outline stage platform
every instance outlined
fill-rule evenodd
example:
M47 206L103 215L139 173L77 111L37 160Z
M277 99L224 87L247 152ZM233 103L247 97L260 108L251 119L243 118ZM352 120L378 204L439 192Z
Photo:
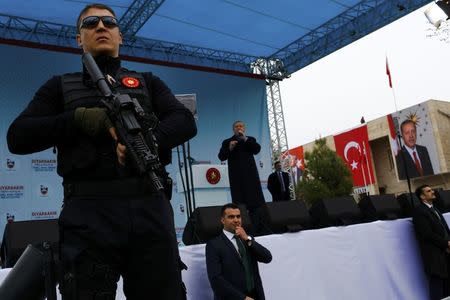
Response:
M378 221L370 223L303 231L296 233L258 237L257 241L265 246L272 252L273 260L270 264L259 264L267 300L289 299L322 300L357 299L374 300L385 299L424 300L428 299L426 281L411 219L400 219L392 221ZM184 247L180 249L182 259L190 268L182 273L188 290L188 300L212 300L213 296L207 278L204 251L205 244ZM116 299L125 299L120 282ZM0 282L6 276L9 270L0 270ZM450 213L443 216L450 222Z

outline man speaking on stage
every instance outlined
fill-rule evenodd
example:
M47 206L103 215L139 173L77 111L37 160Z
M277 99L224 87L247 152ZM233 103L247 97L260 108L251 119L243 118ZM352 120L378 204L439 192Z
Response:
M254 137L246 136L245 131L246 131L245 124L241 121L235 121L232 126L233 136L223 141L218 156L221 161L228 160L228 169L232 202L236 204L245 204L248 211L256 233L261 235L266 231L265 226L265 220L263 206L265 203L260 180L254 156L260 152L261 148Z

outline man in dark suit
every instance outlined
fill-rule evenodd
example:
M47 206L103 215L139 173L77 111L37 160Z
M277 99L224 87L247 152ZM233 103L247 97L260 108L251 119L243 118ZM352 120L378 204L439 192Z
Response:
M272 260L272 256L269 250L258 243L250 236L245 231L241 225L241 218L240 211L237 205L231 203L223 206L221 221L223 225L223 232L216 237L208 241L206 247L206 260L208 277L215 296L215 300L264 300L265 298L257 262L268 263Z
M241 121L235 121L233 124L233 136L223 141L218 156L221 161L228 160L228 168L230 187L232 202L236 204L245 204L248 210L256 235L262 235L268 233L265 224L265 216L264 207L265 201L257 168L254 158L254 156L260 152L261 147L257 142L255 138L250 136L245 136L245 124Z
M448 268L450 248L450 230L443 216L433 205L435 197L434 191L427 185L422 185L416 189L416 195L421 200L421 204L414 209L413 220L414 227L419 244L425 271L429 284L430 300L441 299L449 295L448 284L448 279L449 275Z
M396 161L399 179L406 179L406 171L411 179L412 178L423 176L433 175L434 173L429 154L426 147L416 144L416 139L417 135L416 130L416 125L414 121L408 119L402 122L400 126L404 144L401 150L396 157ZM406 164L406 170L404 169Z
M274 163L275 172L271 173L268 178L267 187L272 196L273 202L282 201L288 201L290 196L289 185L290 181L288 172L282 172L281 164L278 160Z

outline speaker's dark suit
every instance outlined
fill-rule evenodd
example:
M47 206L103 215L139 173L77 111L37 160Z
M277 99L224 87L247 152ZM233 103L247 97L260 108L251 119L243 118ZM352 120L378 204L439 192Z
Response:
M246 296L246 283L244 266L240 256L236 249L230 240L226 237L224 233L221 234L207 242L206 249L206 260L208 277L215 296L215 300L243 300ZM264 300L265 298L262 283L260 276L257 262L268 263L272 260L272 256L269 250L253 240L250 247L244 242L247 252L250 266L253 274L255 291L257 300Z
M396 159L397 168L399 177L400 180L406 179L406 175L405 168L402 157L404 157L406 162L406 167L408 174L410 178L421 177L417 170L414 162L411 156L406 149L404 145L402 148L402 152L397 154ZM429 175L433 175L434 173L431 162L429 154L426 147L416 144L416 150L420 161L424 176Z
M440 212L438 212L439 218L433 210L423 203L422 203L416 207L413 214L413 221L414 227L419 244L421 254L425 271L427 275L442 278L448 278L448 264L449 256L446 251L448 248L448 243L450 231L448 225Z
M267 187L272 196L272 201L274 202L281 201L285 201L289 200L289 174L286 172L281 172L282 178L283 176L283 183L285 188L283 193L282 188L282 186L277 173L275 170L275 172L271 173L268 178Z

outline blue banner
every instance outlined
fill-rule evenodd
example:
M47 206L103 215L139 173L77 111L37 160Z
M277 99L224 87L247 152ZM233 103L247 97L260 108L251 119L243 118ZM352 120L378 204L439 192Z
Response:
M51 149L42 152L24 156L14 155L9 152L6 143L6 133L10 124L27 105L39 87L54 75L79 71L82 64L80 55L5 45L0 45L0 64L2 68L0 75L0 154L0 238L5 224L10 221L57 218L61 208L63 196L61 184L62 180L56 173L56 156ZM174 94L194 94L196 98L196 106L198 133L190 142L190 158L197 163L209 165L221 165L217 156L222 141L232 135L232 124L236 119L246 122L247 134L255 137L262 147L261 152L255 156L265 196L269 200L265 182L271 171L271 160L269 130L267 117L265 83L263 80L212 73L123 61L123 66L136 71L151 72L162 79L171 89ZM175 184L173 191L172 205L174 209L177 232L180 237L186 221L187 210L184 191L177 186L180 176L177 149L173 149L172 164L167 167ZM202 205L208 205L207 197L212 197L211 204L231 202L228 186L212 190L204 187L195 189L196 197L202 198ZM215 201L215 194L220 201Z

